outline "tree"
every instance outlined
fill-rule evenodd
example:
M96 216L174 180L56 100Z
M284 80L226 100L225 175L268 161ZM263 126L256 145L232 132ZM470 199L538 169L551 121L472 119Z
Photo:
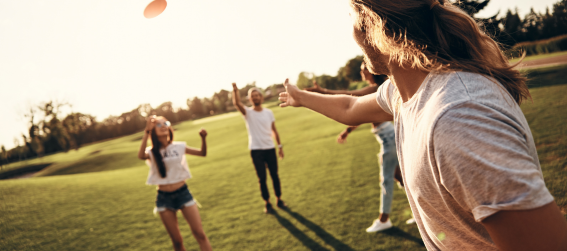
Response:
M341 77L350 83L351 82L355 82L362 81L361 75L360 73L361 65L363 61L363 56L360 55L347 61L346 65L340 68L337 74L338 77Z
M487 6L490 1L491 0L478 1L480 0L456 0L454 4L463 10L472 17Z
M553 13L552 15L555 22L555 28L556 32L555 35L567 34L567 0L561 0L559 1L553 5Z
M298 80L297 80L296 84L298 88L302 89L313 86L312 82L315 75L312 73L304 72L300 72L298 76Z
M2 145L0 149L0 167L4 168L3 167L3 165L6 163L8 163L8 158L6 149L4 145Z
M94 134L92 129L96 123L95 117L91 115L79 113L71 113L65 117L62 121L63 126L68 134L72 140L71 143L71 147L78 150L82 144L86 143L89 132Z
M205 115L206 116L212 115L215 113L214 110L214 106L213 101L207 98L204 98L202 101L203 112Z
M198 97L194 97L189 106L189 110L194 118L200 118L204 116L204 109L200 99ZM189 104L189 101L188 102Z

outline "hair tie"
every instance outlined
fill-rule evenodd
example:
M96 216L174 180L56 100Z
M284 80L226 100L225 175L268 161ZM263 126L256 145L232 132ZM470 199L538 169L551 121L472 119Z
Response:
M430 6L430 10L431 10L436 6L440 4L439 2L434 0L432 4Z

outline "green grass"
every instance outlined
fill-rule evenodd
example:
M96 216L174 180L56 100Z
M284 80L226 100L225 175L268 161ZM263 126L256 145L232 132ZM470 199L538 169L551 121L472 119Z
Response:
M199 146L198 130L202 127L208 130L209 156L203 157L187 156L193 178L188 181L191 191L203 206L200 210L205 230L215 250L424 250L416 225L405 225L404 221L412 216L403 190L395 189L391 218L395 228L381 233L367 234L364 230L379 213L379 173L376 155L380 148L366 124L351 134L346 145L335 144L335 137L345 127L307 109L278 109L271 104L285 148L286 158L280 163L283 197L290 206L290 211L277 210L276 215L263 215L262 201L247 147L247 135L243 119L235 113L175 125L175 139L188 142L191 146ZM40 173L41 177L26 179L0 181L0 250L171 250L171 244L159 217L152 215L156 188L144 185L148 168L136 155L142 133L86 146L77 151L56 154L25 162L12 164L11 168L40 163L56 163ZM547 186L563 213L567 214L567 151L566 130L567 78L556 79L562 68L547 68L540 71L531 69L532 81L553 81L554 85L532 88L533 103L527 101L522 107L533 133ZM189 251L199 249L192 237L188 226L180 216L179 223L186 247Z
M545 54L534 55L530 56L526 56L523 61L524 62L540 59L541 59L558 56L567 54L567 51L563 51L561 52L557 52ZM518 61L520 59L518 58L512 58L508 61L510 61L510 63L514 63Z
M423 249L416 225L405 225L404 221L412 216L403 190L396 189L391 219L397 228L382 233L368 234L364 231L379 214L379 173L376 154L379 150L378 144L366 126L354 131L346 145L335 144L335 137L345 127L306 109L274 109L277 123L285 148L286 158L280 163L283 197L290 206L290 211L277 210L276 215L264 215L256 177L247 148L247 134L242 116L229 114L219 119L210 118L176 125L175 138L194 146L199 146L198 130L203 127L208 130L209 155L205 158L189 156L188 160L194 178L188 182L191 191L203 206L201 210L204 228L216 250L330 250ZM84 147L80 150L48 156L42 161L55 163L40 175L67 174L18 180L0 181L0 250L170 250L171 244L159 218L152 214L156 188L144 185L148 167L135 156L141 133ZM197 250L197 245L186 223L180 217L180 226L188 250ZM102 172L93 172L101 169L111 170Z

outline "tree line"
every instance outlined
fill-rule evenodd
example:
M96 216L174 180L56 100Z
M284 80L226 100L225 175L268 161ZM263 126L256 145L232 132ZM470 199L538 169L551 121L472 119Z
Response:
M235 110L230 98L231 92L222 89L209 98L200 98L196 97L187 99L187 108L174 108L171 102L166 102L154 108L149 104L142 104L132 110L117 116L111 116L100 121L93 115L77 112L72 112L64 115L63 109L73 107L68 102L53 101L41 102L29 108L23 115L28 124L26 132L19 138L14 138L15 147L8 151L3 144L0 148L0 167L9 163L42 156L62 151L77 150L83 145L99 141L124 136L144 130L146 117L150 115L164 116L173 123L194 119L198 119ZM267 99L273 99L277 93L283 90L283 84L274 84L263 90ZM256 87L254 82L247 85L239 90L241 96L246 96L249 88Z
M215 115L235 110L230 99L231 91L221 90L209 98L201 98L196 97L187 99L187 108L174 108L171 102L166 102L154 108L149 104L142 104L130 111L117 116L111 116L101 121L92 115L76 112L65 115L61 112L62 108L72 105L64 102L50 101L40 103L30 108L24 116L28 120L27 134L22 134L21 139L15 138L15 148L8 150L3 146L0 147L0 166L8 163L74 149L79 149L82 145L131 134L143 130L145 123L145 118L149 115L165 116L173 123ZM498 18L499 12L488 18L477 18L488 34L492 35L497 41L509 48L520 42L539 40L549 38L567 33L567 0L561 0L554 4L552 10L547 9L545 14L537 13L532 10L523 19L519 16L517 8L514 12L509 9L504 17ZM315 80L322 88L332 89L355 89L363 87L366 83L362 81L360 74L360 66L363 60L362 56L356 56L346 62L344 66L340 68L335 76L325 74L318 76L312 73L306 72L299 73L297 83L299 88L310 87ZM454 2L472 17L489 4L490 0L463 0ZM263 90L267 101L276 99L279 92L284 91L282 83L271 85ZM249 88L256 87L254 83L250 83L239 90L241 96L246 96Z

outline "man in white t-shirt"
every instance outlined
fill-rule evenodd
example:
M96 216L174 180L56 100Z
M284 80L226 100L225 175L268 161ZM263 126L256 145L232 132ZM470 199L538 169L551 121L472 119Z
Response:
M278 172L278 166L276 153L272 136L276 139L279 151L279 157L283 159L284 154L279 135L275 126L275 119L271 110L262 107L263 97L261 92L256 88L249 89L248 94L249 101L253 104L252 108L246 106L241 103L240 99L239 90L234 82L233 85L232 101L236 108L241 112L244 117L249 137L249 147L253 163L255 167L259 182L262 197L265 202L264 213L270 213L274 209L269 201L269 193L266 182L266 166L269 171L272 181L275 194L277 198L277 206L281 208L285 208L285 204L281 198L281 187Z
M372 74L387 74L390 80L381 85L376 93L360 97L341 95L324 95L301 90L285 81L286 92L280 94L281 106L306 107L348 125L394 120L397 151L406 193L424 243L429 250L567 250L567 223L545 184L531 130L518 104L530 96L525 77L509 63L500 50L499 45L488 36L473 18L447 0L350 0L353 25L353 37L363 52L365 62Z

